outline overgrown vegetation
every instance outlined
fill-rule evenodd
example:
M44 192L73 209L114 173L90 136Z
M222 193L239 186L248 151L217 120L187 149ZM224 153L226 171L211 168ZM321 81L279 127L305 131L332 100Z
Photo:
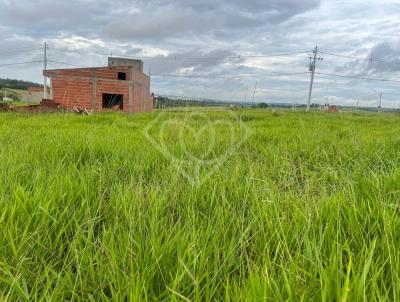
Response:
M142 130L156 117L158 113L130 116L111 114L91 116L0 114L0 300L9 301L142 301L349 301L400 300L400 294L400 135L400 117L389 114L335 114L288 112L273 115L269 110L238 110L234 112L250 130L250 135L209 178L196 187L144 137ZM178 124L163 128L162 136L173 154L182 155L182 139L191 152L200 156L210 141L201 119L191 118L184 130ZM205 113L215 126L217 140L215 157L228 147L226 129L220 125L236 123L229 112L213 110ZM160 117L151 133L156 138L164 121L173 118L184 120L186 112L171 112ZM183 132L189 125L193 131Z
M21 80L12 79L4 78L0 78L0 88L4 88L17 89L26 90L30 87L40 87L41 85L37 83Z

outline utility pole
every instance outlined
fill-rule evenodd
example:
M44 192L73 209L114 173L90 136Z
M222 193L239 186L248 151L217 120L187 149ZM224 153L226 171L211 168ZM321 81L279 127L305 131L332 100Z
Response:
M254 101L257 88L258 83L258 79L255 84L255 88L254 89L252 101L252 102L254 106Z
M359 99L357 99L356 112L357 114L359 107Z
M44 44L44 71L48 70L47 69L47 50L48 46L46 42ZM47 99L47 78L48 77L44 76L44 89L43 98L46 99Z
M379 101L378 112L381 112L382 98L383 93L381 92L379 95Z
M307 107L306 111L309 112L310 108L311 101L312 95L313 85L316 67L316 64L317 60L322 62L323 58L317 58L318 50L318 46L315 46L315 49L313 50L314 56L312 57L310 57L310 61L309 70L311 73L311 78L309 90L308 100Z

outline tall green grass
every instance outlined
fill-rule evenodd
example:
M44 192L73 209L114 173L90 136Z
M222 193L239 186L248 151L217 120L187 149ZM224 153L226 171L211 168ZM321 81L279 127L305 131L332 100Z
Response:
M388 114L375 115L329 114L285 112L276 114L266 111L234 111L240 120L250 129L250 135L208 179L206 169L202 172L205 180L198 186L194 185L144 137L143 131L158 113L131 116L108 114L92 116L0 114L0 301L327 301L394 301L400 299L400 117ZM176 157L182 155L181 133L178 125L166 129L163 135L169 149ZM189 131L183 142L200 156L208 142L207 131L198 136ZM229 144L224 127L218 127L215 156L222 154ZM185 118L185 112L168 112L150 132L156 136L164 120ZM229 114L222 111L205 111L209 120L235 122ZM201 119L188 121L194 131L203 127Z

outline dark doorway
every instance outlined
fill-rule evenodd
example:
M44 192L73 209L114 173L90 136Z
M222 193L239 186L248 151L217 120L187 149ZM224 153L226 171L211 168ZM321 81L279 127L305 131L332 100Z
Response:
M117 108L122 110L123 108L123 95L115 94L103 94L103 108Z

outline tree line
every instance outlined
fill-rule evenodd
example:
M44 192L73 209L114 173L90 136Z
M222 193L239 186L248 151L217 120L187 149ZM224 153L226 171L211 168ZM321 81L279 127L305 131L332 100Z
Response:
M42 86L40 84L28 81L20 80L5 78L0 78L0 89L2 88L19 89L24 90L28 90L29 87L38 87Z

